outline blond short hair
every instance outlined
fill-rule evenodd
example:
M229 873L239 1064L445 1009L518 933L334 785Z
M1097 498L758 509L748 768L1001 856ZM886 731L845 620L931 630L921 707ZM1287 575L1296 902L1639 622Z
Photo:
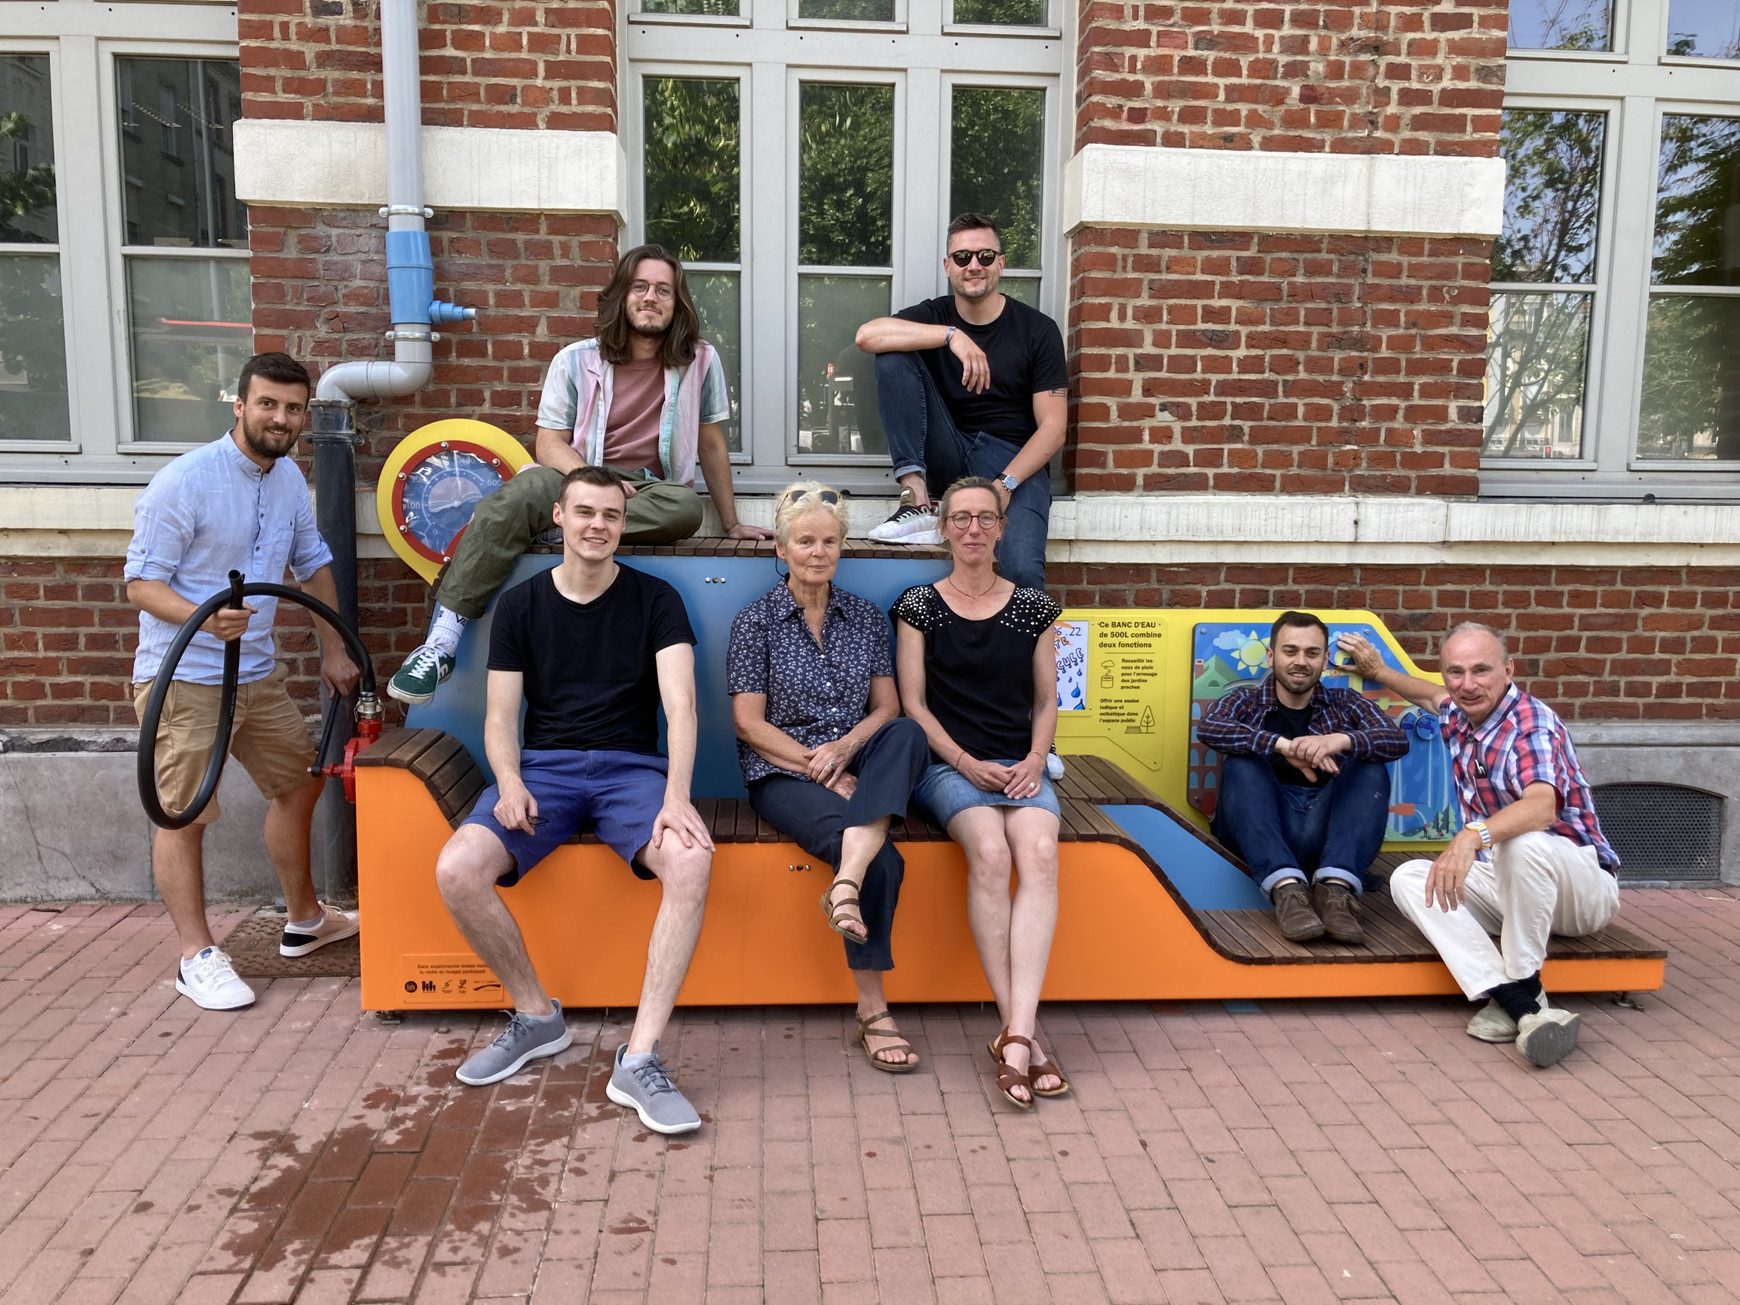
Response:
M833 514L843 541L848 532L849 520L844 494L819 481L803 481L788 485L781 493L776 503L774 530L776 541L782 547L786 545L792 525L801 516L812 511L824 511ZM835 494L835 501L831 503L820 497L824 493Z

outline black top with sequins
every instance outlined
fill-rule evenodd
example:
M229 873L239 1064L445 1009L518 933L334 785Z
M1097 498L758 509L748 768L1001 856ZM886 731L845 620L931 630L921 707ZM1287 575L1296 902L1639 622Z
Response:
M955 743L979 760L1007 762L1021 759L1031 750L1032 712L1037 698L1032 666L1035 648L1061 614L1061 607L1041 590L1017 587L1004 607L988 618L972 621L952 611L932 584L905 590L890 613L925 636L926 703ZM938 758L952 764L955 758Z

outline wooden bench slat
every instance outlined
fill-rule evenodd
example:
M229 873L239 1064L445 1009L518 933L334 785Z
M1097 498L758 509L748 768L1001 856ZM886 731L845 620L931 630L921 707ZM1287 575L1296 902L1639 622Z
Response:
M474 768L453 788L442 794L434 796L437 806L450 825L456 827L470 812L471 806L487 785L482 772Z
M458 738L444 734L433 744L420 753L410 764L408 768L413 776L426 782L436 773L457 757L462 757L466 764L475 767L475 763Z

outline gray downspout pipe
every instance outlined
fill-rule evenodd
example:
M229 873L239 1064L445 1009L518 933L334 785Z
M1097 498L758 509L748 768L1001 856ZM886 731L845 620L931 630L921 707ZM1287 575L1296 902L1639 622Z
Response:
M432 213L424 207L417 0L381 0L381 30L384 112L387 152L387 264L394 356L391 361L351 361L329 368L320 376L310 408L318 529L332 550L338 613L355 628L358 620L358 601L355 499L355 402L408 396L426 385L432 373L433 324L475 319L475 309L463 308L433 298L433 263L425 222ZM354 812L346 801L328 792L320 836L329 896L349 896L356 882ZM322 764L336 760L354 731L352 711L340 711L333 744L336 754L319 758Z

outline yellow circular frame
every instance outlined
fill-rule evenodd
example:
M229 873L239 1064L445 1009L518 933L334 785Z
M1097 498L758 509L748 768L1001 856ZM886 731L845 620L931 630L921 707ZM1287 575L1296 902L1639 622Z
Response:
M429 583L433 582L442 564L417 550L399 527L402 522L401 502L406 475L429 454L446 445L462 444L489 451L507 470L504 481L535 460L519 441L491 424L474 419L454 418L432 422L407 435L387 457L377 483L376 504L381 531L396 554Z

